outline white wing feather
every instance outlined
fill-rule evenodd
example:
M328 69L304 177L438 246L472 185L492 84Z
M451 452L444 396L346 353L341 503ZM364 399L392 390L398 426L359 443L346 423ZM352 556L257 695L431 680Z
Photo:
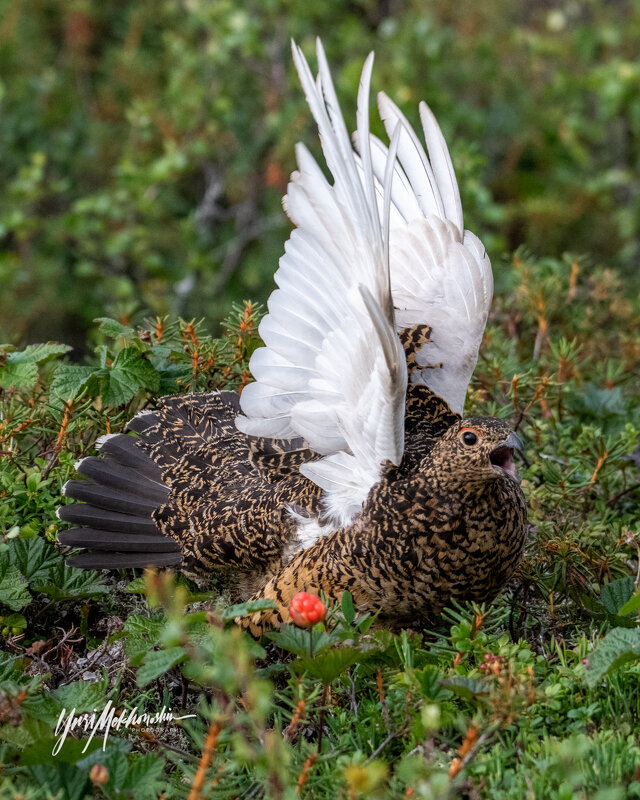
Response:
M296 147L298 171L293 174L283 204L296 228L288 241L275 278L279 288L272 293L260 331L266 347L255 352L250 365L256 381L245 388L240 401L245 416L237 419L238 428L250 434L282 438L303 437L324 459L301 466L301 472L322 487L324 503L335 524L347 524L358 513L385 460L398 464L402 456L404 401L407 377L404 355L394 330L428 323L433 337L417 354L418 369L412 372L412 381L424 383L446 401L453 411L462 412L494 290L490 264L480 240L464 228L460 196L448 149L432 111L422 102L420 114L428 155L407 119L385 94L378 95L379 112L391 141L389 148L369 132L369 96L373 54L365 62L358 92L357 129L351 142L340 110L322 46L317 42L318 75L315 81L300 49L293 45L294 61L319 132L325 160L334 180L331 184L303 144Z
M301 51L294 46L294 58L309 105L318 125L323 151L334 181L331 186L305 147L297 146L298 171L294 173L283 205L296 227L287 243L275 279L279 288L272 293L259 331L266 346L254 352L250 366L256 381L245 388L240 399L244 415L237 418L239 430L255 435L284 438L303 437L312 449L326 457L301 467L301 472L322 487L325 511L337 525L347 524L358 514L371 487L379 480L384 461L400 464L403 452L405 399L407 374L403 349L396 334L388 264L388 228L380 220L385 217L385 176L376 179L369 150L368 105L372 55L364 65L358 99L358 128L360 132L360 159L354 152L338 103L322 48L318 42L319 75L315 82Z
M391 204L399 213L392 217L390 236L390 276L398 329L426 323L432 328L432 341L424 346L417 355L417 365L423 369L412 371L412 383L423 383L444 399L453 411L462 413L468 385L475 367L493 293L493 279L490 262L479 239L464 228L460 196L449 152L435 117L426 104L420 103L420 114L429 156L425 152L418 137L400 110L383 92L378 97L380 114L389 136L400 127L402 132L394 167L396 177L392 185ZM384 144L372 137L372 165L377 187L384 186L385 167L391 156ZM355 135L356 147L361 137Z

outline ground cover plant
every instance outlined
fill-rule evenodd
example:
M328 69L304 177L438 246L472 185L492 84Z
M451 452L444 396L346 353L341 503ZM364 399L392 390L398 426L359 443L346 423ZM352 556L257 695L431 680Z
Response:
M203 317L217 324L244 295L264 302L289 226L279 204L294 162L294 144L302 139L317 152L315 131L289 55L291 36L310 54L315 36L322 37L348 120L353 112L362 63L370 49L376 52L374 91L386 90L415 126L419 100L429 102L449 144L463 197L466 227L478 233L493 258L523 244L554 257L575 249L632 275L638 258L637 223L640 205L639 5L631 0L551 0L545 3L492 0L457 5L447 0L315 0L314 5L288 0L203 1L104 0L0 0L0 283L0 342L25 343L57 339L91 353L92 319L107 314L142 322L145 312Z
M96 436L119 429L131 415L163 393L241 387L248 381L247 360L256 345L260 308L248 303L236 306L216 338L200 322L157 318L140 327L104 317L95 324L96 351L81 364L70 362L64 344L1 348L0 517L4 536L0 549L0 798L297 798L529 798L615 800L640 797L640 522L638 512L640 496L640 308L628 278L579 258L537 258L522 250L494 270L499 278L492 314L468 400L468 411L507 418L525 441L525 460L520 466L531 516L527 552L516 578L490 607L452 605L428 630L385 631L370 617L358 618L348 593L312 628L288 624L257 643L234 626L233 619L251 609L230 606L224 575L200 588L171 573L94 573L67 568L55 537L61 525L53 514L76 459L90 453ZM106 737L75 729L58 748L55 728L64 713L101 711L108 702L119 713L188 715L182 721L132 720Z

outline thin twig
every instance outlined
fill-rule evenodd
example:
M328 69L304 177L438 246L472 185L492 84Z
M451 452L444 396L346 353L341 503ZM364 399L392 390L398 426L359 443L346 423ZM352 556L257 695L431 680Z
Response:
M201 800L202 789L205 781L207 771L210 765L220 732L222 727L219 722L211 722L198 767L188 799L189 800Z

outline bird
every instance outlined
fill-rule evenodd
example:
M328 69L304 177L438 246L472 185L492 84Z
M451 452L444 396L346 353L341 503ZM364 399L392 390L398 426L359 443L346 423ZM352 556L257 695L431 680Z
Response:
M201 583L226 573L239 600L273 600L272 607L238 620L254 636L290 620L287 609L297 592L306 591L337 601L350 591L357 613L375 613L377 624L395 627L435 619L451 601L491 601L512 577L522 556L526 537L527 507L513 453L523 446L514 431L501 418L464 416L465 395L476 364L493 294L492 266L481 241L464 227L459 189L446 142L431 109L420 102L419 114L427 150L403 113L384 92L378 94L378 110L388 138L388 145L370 131L370 97L374 53L365 60L357 93L356 130L351 136L341 110L322 43L316 40L317 75L293 41L293 58L310 111L317 125L326 171L301 142L296 147L297 169L292 173L282 205L293 224L259 331L263 343L250 358L251 381L240 393L225 391L168 396L136 415L122 432L99 438L98 453L75 465L81 478L68 481L62 492L76 502L59 507L58 518L77 527L59 533L61 544L83 550L70 559L71 565L87 569L170 567Z

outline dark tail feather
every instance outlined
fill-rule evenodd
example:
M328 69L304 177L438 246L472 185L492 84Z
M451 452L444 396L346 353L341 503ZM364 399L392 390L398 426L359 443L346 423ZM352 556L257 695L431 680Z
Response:
M166 536L117 532L106 532L102 530L87 528L78 528L59 533L59 541L66 546L90 548L94 550L103 551L117 550L126 553L132 552L169 553L180 553L180 548L177 542Z
M102 509L114 511L135 516L150 517L158 505L158 498L147 499L142 491L137 498L125 492L115 490L110 487L105 487L90 481L77 481L73 480L67 482L63 488L63 494L77 501L81 501Z
M141 475L153 480L159 480L159 470L151 460L136 444L136 438L124 434L109 434L97 440L96 447L106 456L110 457L120 465L131 468Z
M160 532L153 518L154 512L168 500L170 489L163 481L160 470L146 453L137 446L135 437L119 434L99 439L98 446L102 456L83 459L77 466L77 471L90 480L70 480L65 485L63 493L77 502L59 508L57 514L60 519L83 527L59 533L59 542L65 546L88 548L84 552L69 559L69 565L87 569L108 569L156 566L179 566L182 558L178 542Z
M83 503L76 503L61 507L58 511L58 516L61 520L81 525L88 525L102 531L127 532L153 535L157 530L156 525L151 517L139 517L107 510Z
M101 455L82 459L75 468L86 480L71 480L64 486L64 494L77 502L61 507L57 512L60 519L75 524L77 528L60 533L59 540L65 546L87 548L84 552L69 559L70 565L88 569L157 566L183 567L181 542L192 537L192 507L176 507L171 493L177 487L191 486L191 475L199 478L218 469L220 448L227 448L240 476L251 471L246 444L235 428L234 417L239 411L239 398L233 391L163 398L160 409L140 413L128 423L127 429L137 435L114 434L101 437L96 445ZM201 501L202 487L195 492Z
M149 499L156 501L158 505L166 501L169 491L168 487L163 483L160 474L160 470L157 471L157 479L153 480L141 475L134 470L124 467L110 458L88 457L83 459L76 464L76 470L82 475L90 479L101 486L137 496L142 493Z
M93 552L89 551L75 556L67 560L70 566L85 569L111 569L157 567L179 567L182 560L180 553L160 553L155 555L143 553L99 552Z

